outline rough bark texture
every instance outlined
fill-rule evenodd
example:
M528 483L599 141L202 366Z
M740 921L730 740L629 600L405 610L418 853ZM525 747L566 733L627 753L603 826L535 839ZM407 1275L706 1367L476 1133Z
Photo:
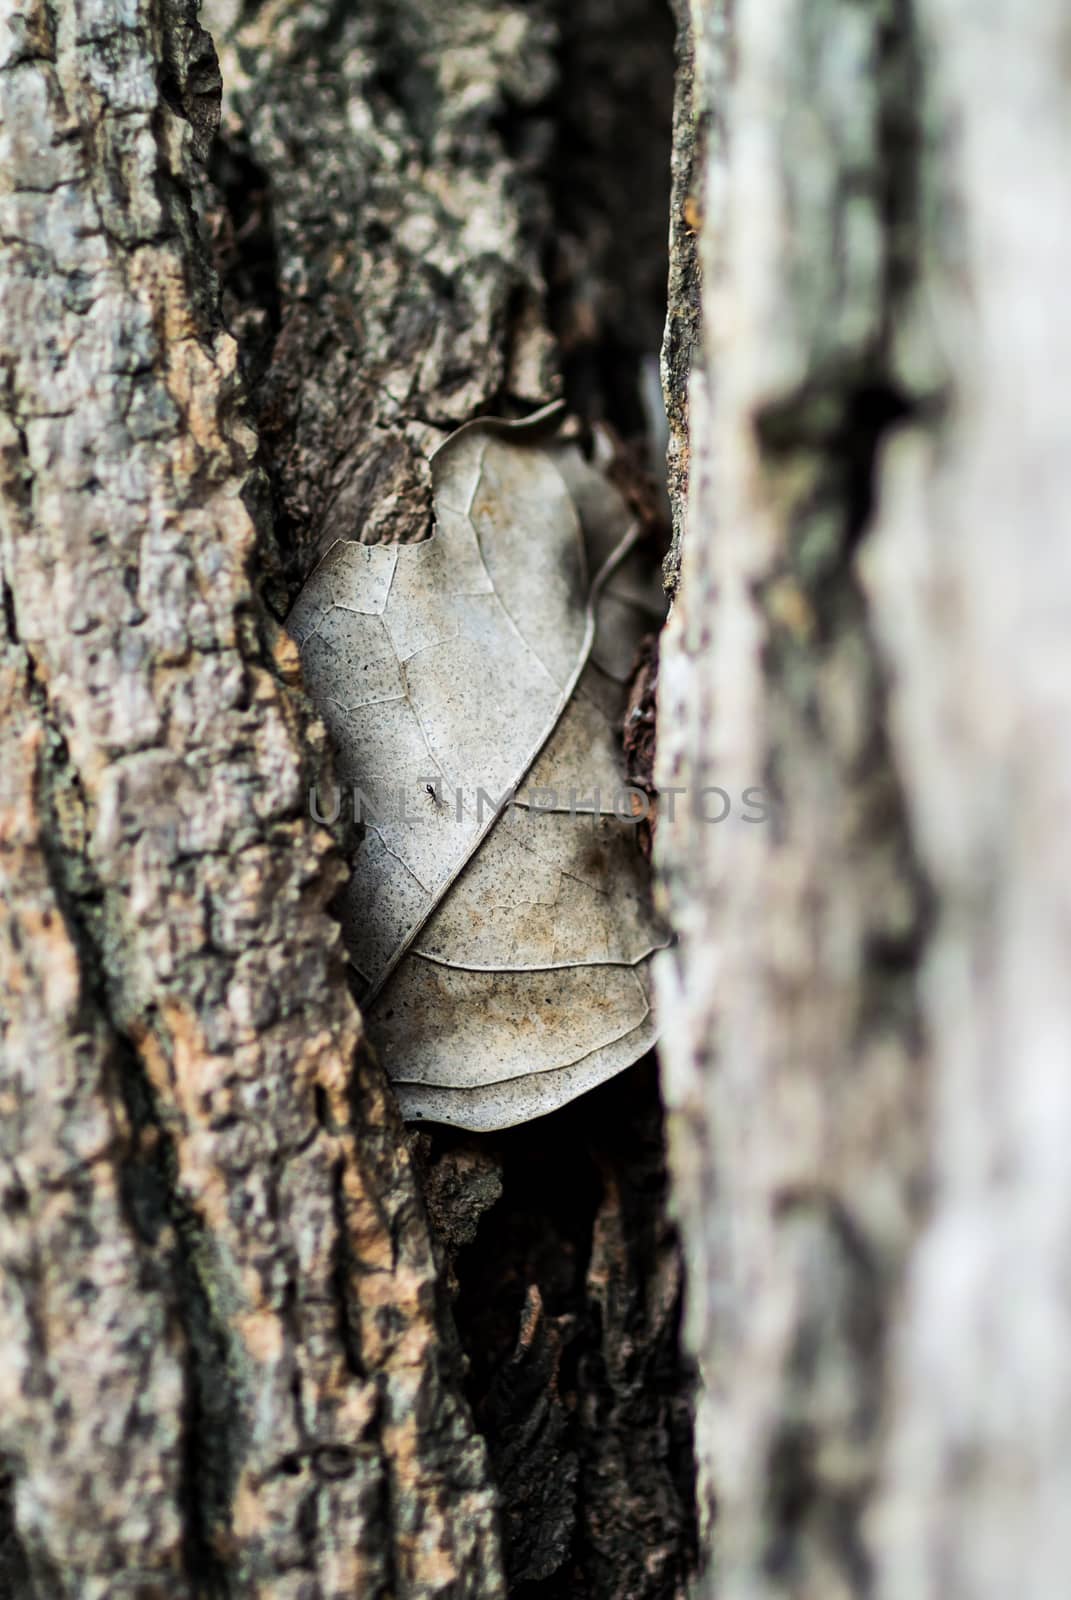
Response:
M690 388L690 483L676 605L661 653L658 779L690 791L662 821L655 850L681 945L663 959L664 1075L674 1188L690 1274L688 1333L704 1378L698 1445L711 1595L976 1600L1014 1592L1045 1599L1067 1589L1071 1319L1065 1267L1069 1244L1068 777L1071 687L1065 368L1071 352L1067 7L944 0L692 1L696 114L679 118L679 172L709 143L701 200L702 339ZM689 798L706 784L729 792L735 817L717 826L697 819ZM736 803L746 785L764 785L773 801L769 822L746 826ZM673 413L687 403L672 337L666 367Z
M0 92L5 132L0 259L2 542L6 629L3 668L3 1149L2 1450L23 1592L52 1596L251 1594L275 1597L502 1592L487 1457L459 1394L437 1313L437 1275L400 1126L373 1065L353 1066L359 1023L345 983L337 929L323 909L340 875L326 835L308 822L304 801L321 750L300 698L285 686L293 649L258 605L247 572L256 559L254 439L238 408L235 342L216 325L189 196L191 152L208 141L219 80L210 46L185 5L52 5L40 1L0 16Z
M285 575L291 588L337 529L359 527L367 540L422 538L430 519L425 449L469 414L522 411L563 389L583 416L607 418L627 435L643 425L642 367L657 351L664 317L673 25L656 0L587 0L581 5L385 1L344 12L327 5L257 9L217 23L227 93L209 203L231 325L239 327L275 491ZM580 1106L500 1141L424 1132L415 1138L432 1220L447 1263L477 1423L487 1439L502 1510L507 1577L518 1595L644 1599L680 1594L694 1560L688 1373L677 1358L678 1246L664 1219L660 1119L650 1067L634 1089L615 1087L596 1100L600 1117Z
M643 416L640 371L661 330L671 67L669 21L656 0L585 0L582 6L417 0L206 7L228 93L217 139L220 69L190 0L0 2L0 551L4 583L0 821L3 1135L0 1198L0 1595L42 1596L494 1596L504 1593L652 1600L682 1594L693 1559L688 1373L678 1358L679 1257L665 1213L659 1113L651 1064L584 1105L491 1145L438 1134L407 1139L360 1033L329 903L343 872L339 844L309 822L305 796L330 763L280 621L311 560L341 524L370 538L420 538L429 528L427 445L479 410L523 410L567 385L575 403L634 432Z
M359 528L367 541L423 538L431 526L427 445L480 410L542 400L556 385L555 353L545 322L539 249L545 230L546 193L536 179L553 134L547 103L556 81L551 8L473 3L439 8L412 0L345 9L311 0L304 5L269 4L243 10L230 31L217 19L228 94L223 137L213 162L234 232L228 307L265 372L254 371L256 405L283 519L281 528L299 578L336 527Z

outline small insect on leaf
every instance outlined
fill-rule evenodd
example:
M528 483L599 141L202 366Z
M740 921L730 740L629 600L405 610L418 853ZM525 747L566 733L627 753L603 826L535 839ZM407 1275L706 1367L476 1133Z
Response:
M427 542L402 547L337 540L311 575L289 617L309 692L333 736L342 791L357 798L365 832L343 902L343 927L353 965L362 978L365 1019L408 1117L492 1130L545 1114L631 1064L655 1040L648 962L665 940L651 913L645 862L636 842L637 794L624 790L617 740L636 644L661 611L661 593L646 572L624 501L600 469L573 445L547 437L560 406L516 425L485 418L456 430L432 457L435 528Z

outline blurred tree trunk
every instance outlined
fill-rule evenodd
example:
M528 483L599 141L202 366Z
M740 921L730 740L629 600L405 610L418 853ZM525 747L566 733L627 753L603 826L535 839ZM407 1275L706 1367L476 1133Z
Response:
M1071 361L1071 126L1067 6L960 0L693 0L694 100L679 105L674 214L676 292L665 361L677 460L691 478L660 680L659 782L689 790L660 825L658 857L680 944L662 963L663 1065L673 1180L689 1271L688 1335L705 1380L697 1428L708 1592L725 1598L1044 1599L1068 1591L1071 1466L1071 1183L1071 1011L1068 980L1071 918L1071 470L1065 378ZM697 304L688 261L698 231L704 333L687 393L687 346ZM725 789L734 813L719 825L696 816L695 793ZM762 786L773 807L765 824L741 821L740 793Z
M663 305L673 29L657 0L284 3L206 6L229 97L219 135L221 70L192 0L0 0L0 553L3 581L0 915L0 1596L254 1596L279 1600L525 1594L653 1600L682 1594L692 1558L689 1374L678 1358L679 1256L666 1218L657 1095L649 1065L538 1130L487 1141L404 1131L361 1035L330 905L346 844L310 824L306 795L330 766L281 621L311 559L340 525L373 539L422 537L431 517L426 448L471 414L543 402L568 378L574 400L635 432L642 358L657 353Z

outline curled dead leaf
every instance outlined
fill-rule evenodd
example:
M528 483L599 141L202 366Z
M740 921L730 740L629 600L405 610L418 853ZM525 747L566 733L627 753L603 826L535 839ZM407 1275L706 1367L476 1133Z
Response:
M363 980L365 1019L408 1117L483 1129L507 1126L548 1112L635 1061L653 1043L649 958L665 942L651 912L644 860L636 845L637 793L624 790L617 738L637 643L659 613L661 596L646 576L622 496L576 446L546 437L561 408L552 407L517 425L484 418L455 431L432 456L435 530L422 544L386 546L339 539L310 576L289 618L309 692L333 735L343 793L355 801L366 831L343 902L343 926L353 964Z

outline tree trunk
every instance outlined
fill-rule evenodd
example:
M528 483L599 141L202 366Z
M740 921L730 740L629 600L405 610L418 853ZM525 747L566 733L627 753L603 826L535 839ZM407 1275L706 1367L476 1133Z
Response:
M688 1333L705 1381L696 1430L710 1595L960 1600L1067 1592L1071 1320L1065 1266L1071 1240L1067 799L1071 720L1071 482L1063 389L1071 345L1067 7L944 0L832 3L693 0L695 106L679 115L674 231L686 278L689 229L699 230L704 335L685 394L686 296L670 329L665 370L679 439L688 402L689 493L674 569L678 595L661 656L658 778L664 792L657 853L679 942L660 969L671 1165L690 1278ZM747 823L740 796L751 785L766 791L768 820Z
M1066 19L1058 2L682 0L671 152L672 29L660 0L209 1L199 24L194 0L0 0L0 555L4 604L0 654L0 1094L0 1600L92 1596L678 1600L694 1569L689 1366L676 1347L680 1275L651 1061L551 1117L491 1139L403 1127L360 1026L330 905L352 841L313 825L306 796L331 765L282 624L309 565L341 528L370 540L423 538L430 524L429 447L473 414L523 411L559 393L630 438L632 489L658 520L637 459L665 303L674 610L660 652L657 851L662 898L679 941L659 970L671 1193L689 1272L687 1339L700 1371L696 1426L703 1592L726 1599L977 1600L1066 1589L1068 1140L1066 756L1071 708L1062 384L1070 342Z
M659 1106L651 1063L543 1125L484 1141L436 1131L407 1136L361 1032L330 907L348 849L309 820L308 789L329 777L330 753L303 697L282 619L312 559L340 527L370 539L423 537L431 519L427 448L481 410L525 410L567 386L574 405L637 432L641 369L658 350L664 297L673 29L657 0L328 3L206 6L227 89L219 136L220 68L192 0L0 0L0 297L4 747L0 769L3 1136L0 1331L0 1595L24 1596L493 1597L505 1592L650 1600L682 1594L692 1558L689 1372L677 1354L679 1258L664 1208Z
M190 194L191 158L204 154L218 114L219 70L190 4L55 6L36 0L3 16L3 422L3 979L9 1007L4 1035L3 1432L11 1592L52 1596L251 1594L267 1596L502 1593L488 1457L462 1401L440 1311L435 1265L400 1124L374 1066L354 1053L360 1022L345 983L337 927L324 912L340 871L305 808L322 743L291 680L294 650L255 593L265 521L232 337L220 329Z

